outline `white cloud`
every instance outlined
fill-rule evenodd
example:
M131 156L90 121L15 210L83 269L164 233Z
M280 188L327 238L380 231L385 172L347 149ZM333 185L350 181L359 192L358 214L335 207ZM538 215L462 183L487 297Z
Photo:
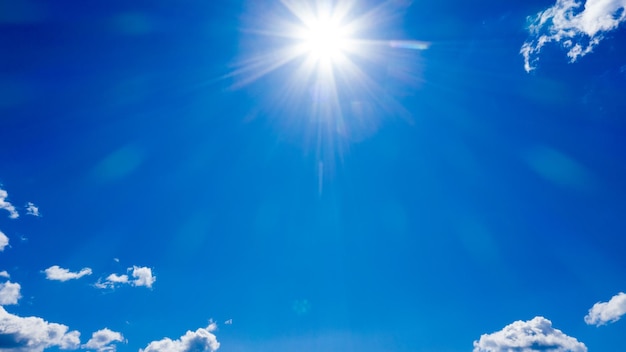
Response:
M210 352L215 351L219 348L220 344L217 340L216 336L212 333L217 328L216 324L212 323L206 328L201 328L196 330L195 332L189 331L178 339L174 340L167 338L157 341L153 341L144 349L140 349L140 352Z
M520 52L524 56L526 72L530 72L534 68L541 50L545 44L552 42L559 43L568 50L567 54L571 62L575 62L578 58L590 53L597 44L604 38L605 34L617 28L626 18L626 0L569 0L557 0L555 5L539 13L533 17L528 17L531 23L529 29L531 36L523 45Z
M119 275L112 273L114 274L110 274L103 282L101 279L95 284L95 287L103 289L108 288L114 288L122 284L126 284L130 282L129 281L128 275Z
M227 325L232 325L233 323L233 319L229 319L225 321L224 324Z
M64 325L55 323L50 323L38 317L21 317L8 313L4 308L0 306L0 335L2 338L2 351L27 352L42 352L45 348L56 347L66 350L69 349L77 349L80 345L80 333L77 331L68 332L68 327Z
M0 252L3 251L6 246L8 246L9 242L9 238L1 231L0 232Z
M97 331L92 334L92 338L85 344L80 347L87 349L95 350L99 352L116 352L116 346L111 343L118 342L124 342L124 339L121 333L113 331L105 327L104 329Z
M62 268L56 265L55 265L48 268L44 271L48 280L62 281L62 282L74 279L79 279L84 276L91 275L93 271L89 268L84 268L77 272L72 272L67 269Z
M8 198L8 193L4 190L0 189L0 209L3 209L9 212L9 217L13 219L19 218L19 214L16 209L10 202L6 201L7 196Z
M38 217L40 216L39 208L32 203L33 202L28 202L26 207L28 216L29 215L32 215Z
M0 305L7 305L16 304L21 297L20 291L21 287L20 284L8 281L5 283L0 283Z
M485 334L481 336L480 340L474 342L474 348L473 352L508 352L512 351L521 352L528 352L548 350L554 352L587 352L587 347L582 343L578 341L574 338L566 335L561 331L552 327L551 321L542 317L536 317L529 321L517 321L492 334Z
M114 273L110 275L104 280L100 279L95 285L95 287L103 289L108 288L114 288L121 285L128 284L138 287L143 286L151 289L153 284L156 280L156 278L152 273L152 269L147 267L142 267L134 266L127 269L130 274L130 277L126 274L118 275Z
M614 296L607 302L599 302L593 305L584 319L587 324L599 326L609 323L617 322L626 312L626 293L621 292Z
M135 279L131 282L135 286L143 286L151 288L153 283L156 281L156 277L152 275L152 268L144 267L133 266L132 271L132 275Z
M5 270L6 271L1 271L0 273L0 277L6 278L10 278L10 274Z

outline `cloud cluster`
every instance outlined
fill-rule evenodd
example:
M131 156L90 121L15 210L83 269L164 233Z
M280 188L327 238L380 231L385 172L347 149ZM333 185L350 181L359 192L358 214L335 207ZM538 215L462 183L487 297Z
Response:
M530 37L523 45L520 52L524 57L525 62L524 66L526 71L529 72L534 69L540 53L544 45L552 42L559 43L568 50L567 55L571 62L575 62L578 58L590 53L593 49L604 37L607 33L617 28L626 18L626 0L589 0L585 1L573 0L557 0L554 6L540 12L535 16L529 18L530 22L529 29Z
M626 312L626 293L621 292L614 296L607 302L599 302L593 305L584 319L587 324L599 326L618 321Z
M0 283L0 305L8 305L17 304L17 303L21 297L20 291L21 287L19 283L15 283L8 281L4 283Z
M212 333L217 327L215 323L211 323L207 328L201 328L196 330L195 332L187 331L185 335L176 340L172 340L168 338L152 342L144 349L140 349L140 352L210 352L215 351L219 348L220 344L217 340L216 336Z
M0 233L0 252L5 250L3 249L9 245L9 239L1 230Z
M80 333L77 331L69 331L68 327L64 325L55 323L50 323L38 317L21 317L8 313L4 308L0 306L0 332L2 332L2 351L40 352L47 348L53 347L57 347L64 350L71 349L77 349L80 345Z
M29 215L30 215L38 217L40 216L39 208L32 203L33 202L28 202L26 206L28 216Z
M536 317L529 321L517 321L492 334L485 334L480 337L479 341L474 341L474 348L473 352L508 352L512 351L521 352L528 352L548 350L554 352L587 352L587 348L585 345L574 338L566 335L561 331L552 327L551 321L543 317Z
M3 209L9 212L9 217L13 219L19 218L19 214L14 206L9 202L5 199L8 197L8 193L4 190L0 189L0 209Z
M113 331L105 327L104 329L97 331L92 334L92 338L85 344L81 347L87 349L95 350L99 352L115 352L117 347L111 343L118 342L124 342L124 339L121 333Z
M151 289L153 284L156 280L156 276L152 275L152 269L148 267L142 267L134 266L127 269L130 274L130 276L126 274L118 275L114 273L109 275L105 280L100 279L94 286L101 289L112 288L125 284L129 284L136 287L144 286Z
M70 270L62 268L57 265L54 265L44 270L47 279L57 281L63 281L62 282L74 279L79 279L82 277L93 274L91 268L84 268L77 272L71 272Z

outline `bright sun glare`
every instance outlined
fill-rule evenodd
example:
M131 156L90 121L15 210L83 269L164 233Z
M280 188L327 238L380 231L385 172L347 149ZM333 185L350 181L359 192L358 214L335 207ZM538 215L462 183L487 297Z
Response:
M376 40L363 37L368 33L384 36L384 22L397 16L405 7L405 1L388 0L368 9L358 5L364 2L353 0L270 0L266 2L278 4L275 10L257 13L252 18L257 24L248 31L256 35L252 46L260 49L252 51L231 75L238 76L237 86L246 85L274 72L280 71L284 80L284 86L273 86L269 92L274 93L286 113L282 113L286 126L301 126L305 131L305 142L314 144L318 165L320 188L321 193L323 174L331 172L336 156L341 156L350 140L360 140L378 129L379 111L404 113L403 108L373 76L379 77L387 71L404 83L413 84L420 79L409 69L390 69L403 63L393 59L407 57L409 51L426 50L430 43L413 40ZM255 4L263 2L259 0L248 0Z
M341 24L331 20L319 19L310 24L305 30L302 37L304 48L313 58L323 60L336 58L346 50L349 40L345 29Z

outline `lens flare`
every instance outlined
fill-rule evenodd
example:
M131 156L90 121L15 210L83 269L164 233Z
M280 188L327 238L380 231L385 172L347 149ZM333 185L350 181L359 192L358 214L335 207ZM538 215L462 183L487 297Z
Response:
M417 88L420 81L419 58L415 58L416 70L398 70L400 63L393 61L399 58L406 61L406 52L416 53L428 49L430 42L399 39L384 39L386 25L391 27L410 3L396 0L385 1L372 8L360 8L355 0L283 0L278 3L250 0L253 9L244 25L244 42L248 44L242 60L237 63L229 76L234 79L233 87L240 88L262 79L272 88L263 91L266 100L271 100L275 109L274 114L283 123L286 130L300 136L303 141L313 144L321 177L332 173L336 158L342 156L352 142L361 140L376 132L383 116L410 116L396 100L383 82L395 79L394 72L403 72L404 76L399 78L402 83L411 82ZM368 38L371 34L378 39Z

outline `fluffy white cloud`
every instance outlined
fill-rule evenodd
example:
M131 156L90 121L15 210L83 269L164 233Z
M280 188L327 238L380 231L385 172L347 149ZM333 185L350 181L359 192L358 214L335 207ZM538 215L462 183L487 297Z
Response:
M132 275L135 279L131 282L135 286L143 286L151 288L153 283L156 281L156 277L153 276L151 268L134 266L132 268Z
M528 352L549 350L553 352L587 352L587 347L582 343L578 341L574 338L566 335L561 331L552 327L551 321L542 317L536 317L529 321L517 321L492 334L485 334L481 336L480 340L474 342L474 352L508 352L512 351L521 352Z
M80 333L77 331L68 332L69 328L65 325L54 323L50 323L38 317L21 317L8 313L4 308L0 306L0 338L2 342L2 351L13 352L42 352L45 348L56 347L66 350L69 349L77 349L80 345Z
M123 342L124 339L121 333L113 331L105 327L104 329L97 331L92 334L92 338L85 344L80 347L87 349L95 350L99 352L116 352L116 346L111 343L118 342Z
M559 43L568 50L567 54L571 63L591 52L596 45L603 39L605 34L617 28L626 18L626 0L589 0L585 1L575 0L557 0L555 5L529 18L530 22L529 30L531 35L530 39L523 44L521 52L525 60L525 68L528 73L534 68L541 50L545 44L552 42Z
M10 274L5 270L6 271L0 271L0 277L6 278L10 278Z
M9 217L13 219L19 218L19 214L16 209L10 202L6 201L7 196L8 198L8 193L4 190L0 189L0 209L3 209L9 212Z
M167 338L160 340L151 342L145 349L140 349L140 352L210 352L215 351L219 348L220 344L217 340L216 336L212 333L217 328L216 324L212 323L206 328L201 328L196 330L195 332L189 331L178 339L174 340Z
M0 283L0 305L7 305L16 304L21 297L20 291L21 287L20 284L8 281L5 283Z
M26 206L28 216L29 215L30 215L38 217L40 216L39 208L32 203L33 202L28 202Z
M614 296L607 302L599 302L593 305L584 319L587 324L599 326L618 321L626 312L626 293L621 292Z
M124 275L118 275L114 273L110 275L104 280L99 280L95 285L95 287L103 289L108 288L113 288L125 284L129 284L138 287L143 286L151 288L157 277L152 274L152 269L147 267L142 267L134 266L127 269L130 275L122 274ZM131 281L130 277L134 278Z
M3 251L6 246L8 246L9 242L9 238L1 231L0 232L0 252Z
M77 272L72 272L67 269L62 268L56 265L55 265L48 268L44 271L48 280L62 281L62 282L74 279L78 279L84 276L91 275L93 271L89 268L84 268Z
M114 288L119 285L129 283L129 280L128 275L118 275L113 273L108 276L104 281L100 279L95 285L95 287L102 289L109 288Z

